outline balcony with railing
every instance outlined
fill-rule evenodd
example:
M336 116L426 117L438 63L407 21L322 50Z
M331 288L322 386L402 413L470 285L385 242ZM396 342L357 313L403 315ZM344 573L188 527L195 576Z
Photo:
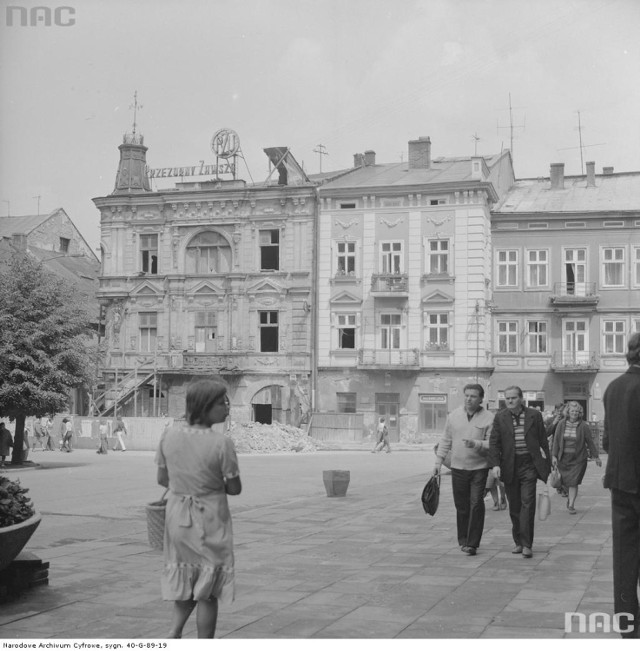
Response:
M579 282L556 282L554 286L552 295L550 296L550 300L553 305L566 306L584 305L585 306L594 306L598 304L600 296L596 294L596 284L592 282L591 283Z
M408 297L408 274L374 274L371 278L371 294L378 297Z
M358 349L358 368L370 368L374 369L391 368L397 369L404 368L419 368L420 362L420 355L418 349Z
M554 372L577 373L588 373L598 371L600 367L600 362L599 357L595 352L581 351L565 351L554 353L551 360L551 367Z

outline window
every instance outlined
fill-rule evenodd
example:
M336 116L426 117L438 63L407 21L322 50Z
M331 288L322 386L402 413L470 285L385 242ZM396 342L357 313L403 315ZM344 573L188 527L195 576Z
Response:
M140 352L153 352L156 350L157 328L157 312L149 312L147 313L139 313Z
M196 236L188 245L186 251L186 269L187 273L201 274L212 273L225 273L231 270L231 249L226 239L216 232L203 232Z
M588 362L590 357L588 335L588 324L586 320L582 319L563 319L562 329L563 333L562 354L562 362L566 365L584 364Z
M403 273L403 242L381 242L380 246L381 258L381 262L380 266L382 274L399 274Z
M400 334L401 314L381 314L380 345L381 349L400 349Z
M68 253L69 249L70 239L68 238L60 237L59 240L60 252L64 253Z
M279 270L279 252L280 232L276 229L271 230L261 230L259 234L260 246L260 270Z
M153 274L158 274L158 235L155 234L140 235L140 251L141 257L140 268L142 272Z
M278 352L279 348L278 343L279 332L278 325L278 311L259 311L260 343L260 352Z
M356 413L356 393L336 393L337 405L337 411L340 413Z
M625 327L625 321L619 320L613 321L604 321L604 333L603 352L610 354L624 354L626 346Z
M355 260L356 242L337 242L337 275L348 275L355 276L356 261Z
M640 286L640 247L636 247L632 250L634 251L634 266L633 271L634 285Z
M441 313L431 313L427 315L427 340L426 347L430 349L440 349L449 350L449 315L446 311Z
M517 337L518 323L515 321L500 321L498 324L498 353L517 353Z
M632 319L631 325L632 329L632 333L640 333L640 319Z
M548 250L527 250L527 285L531 288L548 286Z
M603 286L614 287L619 287L624 285L624 248L620 247L614 248L603 248L602 253L602 282Z
M497 286L501 287L515 287L518 283L518 250L502 250L497 252L498 278Z
M531 354L547 354L547 321L528 321L527 324L528 352Z
M567 295L586 296L586 249L564 249L564 259L563 280L565 284Z
M354 314L337 314L338 336L338 349L355 349L356 315Z
M197 312L195 315L195 352L215 352L217 349L216 336L217 332L216 323L216 312Z
M449 248L449 240L428 240L428 273L433 274L448 274Z

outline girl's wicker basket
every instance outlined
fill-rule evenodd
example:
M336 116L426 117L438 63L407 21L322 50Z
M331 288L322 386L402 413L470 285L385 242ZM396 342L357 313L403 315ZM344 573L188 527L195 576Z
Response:
M162 496L161 500L147 504L146 509L148 537L149 545L153 548L162 551L163 547L165 524L165 516L167 500L165 497L169 489L167 489Z

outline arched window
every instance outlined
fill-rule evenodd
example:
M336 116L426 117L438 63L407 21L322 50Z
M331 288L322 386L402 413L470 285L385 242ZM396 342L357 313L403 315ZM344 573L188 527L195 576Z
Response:
M188 245L186 251L186 273L200 274L213 273L225 273L230 271L231 267L231 249L226 239L216 232L203 232L196 236Z

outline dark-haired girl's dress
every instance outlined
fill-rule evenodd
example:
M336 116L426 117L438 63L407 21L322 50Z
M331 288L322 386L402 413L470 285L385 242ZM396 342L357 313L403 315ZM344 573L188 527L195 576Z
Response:
M232 524L224 481L239 476L238 460L232 440L223 433L207 428L179 424L168 428L162 435L155 459L157 465L168 469L169 487L164 539L164 568L161 581L163 599L177 601L216 598L223 602L234 601L234 562Z

